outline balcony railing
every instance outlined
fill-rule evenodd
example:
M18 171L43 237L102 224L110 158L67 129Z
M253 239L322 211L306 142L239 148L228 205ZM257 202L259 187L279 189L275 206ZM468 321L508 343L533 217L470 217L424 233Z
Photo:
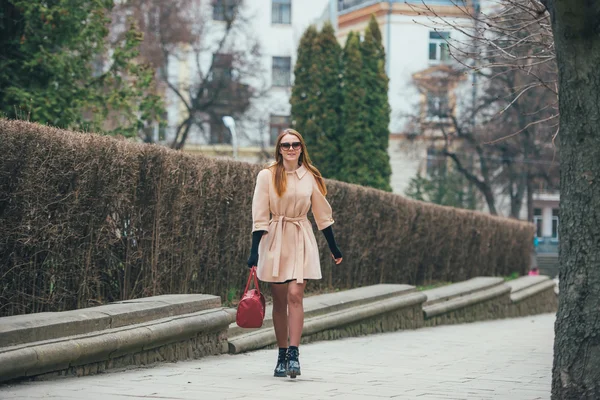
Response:
M361 8L370 5L378 3L396 3L423 4L423 0L392 0L388 1L384 0L338 0L338 11L342 12L348 10ZM455 5L462 5L468 1L475 4L476 0L472 1L466 0L424 0L425 5L446 5L450 6Z
M538 238L538 245L536 249L536 254L558 254L558 249L559 241L557 238L545 237L543 238Z

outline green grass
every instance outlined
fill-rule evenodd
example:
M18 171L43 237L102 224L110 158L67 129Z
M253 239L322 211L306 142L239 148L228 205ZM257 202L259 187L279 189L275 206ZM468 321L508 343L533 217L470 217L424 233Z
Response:
M509 275L502 278L504 278L504 281L508 281L516 279L520 277L519 273L518 272L514 272Z
M426 285L416 286L417 290L419 291L428 290L440 287L446 286L452 284L452 282L437 282L435 283L434 283Z

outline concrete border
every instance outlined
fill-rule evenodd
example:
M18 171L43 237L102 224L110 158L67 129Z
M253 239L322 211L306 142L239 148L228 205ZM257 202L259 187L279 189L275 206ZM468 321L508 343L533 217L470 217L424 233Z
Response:
M487 289L458 297L454 297L442 303L438 302L429 305L426 303L422 309L426 319L430 319L439 315L481 303L494 298L509 294L511 289L505 285L499 285Z
M394 312L417 305L421 305L426 299L425 294L418 292L413 292L405 295L369 303L323 315L313 317L305 320L303 331L303 336L309 336L332 328L354 324L369 318ZM265 327L256 331L234 337L229 339L229 352L234 354L266 347L276 343L275 333L272 327Z
M84 309L60 312L50 312L3 317L0 326L0 348L9 346L101 331L150 321L168 317L220 307L221 303L219 296L199 294L189 295L166 295L116 302L110 304Z
M497 277L477 277L465 281L423 291L427 296L427 300L425 306L430 306L434 304L447 301L487 289L500 285L504 282L503 278Z
M511 301L517 303L551 288L554 290L555 282L546 276L541 275L539 276L527 276L519 278L515 280L506 282L506 283L511 289Z
M303 301L305 320L320 315L327 314L377 301L379 301L416 292L416 287L404 284L380 284L319 295L306 297ZM265 319L261 328L253 329L241 328L235 323L231 324L228 331L228 337L231 338L267 328L273 326L272 317L272 305L267 305L265 313Z
M166 345L172 343L180 342L206 332L225 331L232 320L232 314L223 308L214 310L207 310L185 315L167 318L141 324L105 330L88 334L9 347L0 349L0 382L16 378L33 376L66 369L70 367L94 363L104 361ZM227 352L226 344L220 352Z

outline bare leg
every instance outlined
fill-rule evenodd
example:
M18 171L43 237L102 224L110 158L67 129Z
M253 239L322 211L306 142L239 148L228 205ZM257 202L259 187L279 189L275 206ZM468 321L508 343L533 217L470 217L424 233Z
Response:
M289 311L289 326L290 346L299 346L303 328L304 317L303 302L303 297L306 281L300 284L295 281L291 281L287 286L287 300Z
M288 346L288 290L288 284L271 284L271 291L273 299L273 308L272 312L273 324L278 346L280 348L287 348Z

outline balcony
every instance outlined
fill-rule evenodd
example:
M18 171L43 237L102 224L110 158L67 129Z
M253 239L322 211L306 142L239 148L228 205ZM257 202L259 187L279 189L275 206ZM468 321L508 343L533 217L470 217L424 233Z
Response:
M451 6L470 3L474 5L479 2L476 0L471 1L467 0L392 0L388 1L380 0L338 0L338 10L340 14L365 7L371 5L379 3L396 3L422 5L425 3L425 5L438 6Z
M560 198L560 192L557 190L536 190L534 194L533 195L533 200L536 201L555 202L559 202Z

